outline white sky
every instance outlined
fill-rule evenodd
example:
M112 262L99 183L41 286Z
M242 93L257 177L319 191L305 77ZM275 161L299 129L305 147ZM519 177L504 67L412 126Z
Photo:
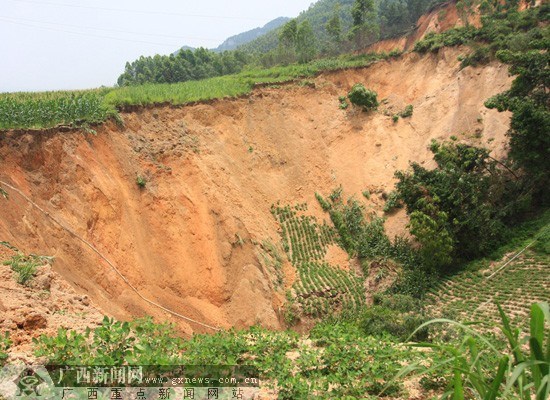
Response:
M159 0L154 1L132 0L0 0L0 92L79 89L114 85L118 77L123 71L126 61L132 61L142 55L169 54L184 45L211 48L216 47L228 37L260 26L280 16L295 17L316 0L279 0L269 1L247 0L203 0L193 1Z

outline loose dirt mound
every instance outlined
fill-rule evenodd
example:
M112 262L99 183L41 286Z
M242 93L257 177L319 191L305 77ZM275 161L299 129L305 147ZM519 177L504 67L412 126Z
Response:
M177 108L165 107L124 114L124 129L109 123L99 128L97 135L85 133L11 133L0 138L0 179L13 184L108 257L145 297L191 318L219 327L244 326L258 323L275 328L280 326L278 310L282 300L257 256L256 247L264 240L278 243L277 223L270 213L270 206L279 200L283 203L307 202L318 218L324 217L314 198L314 191L326 194L341 184L346 194L358 196L367 188L372 194L367 206L380 213L384 194L392 190L394 170L406 168L411 160L431 165L430 141L457 135L460 140L492 147L496 156L504 155L509 116L484 108L483 101L511 85L506 66L494 63L484 67L459 70L460 49L446 49L435 55L407 55L400 59L381 62L369 68L323 74L310 85L293 85L258 90L248 98ZM149 314L179 323L182 330L189 333L207 329L179 319L143 301L103 260L13 192L9 201L3 202L0 211L0 240L7 240L25 251L56 256L54 267L80 294L86 294L106 312L122 319ZM339 110L338 95L344 95L358 81L388 100L378 112L366 113L351 109ZM414 106L413 116L394 123L382 110L409 104ZM405 218L399 213L387 222L391 235L403 230ZM135 182L138 175L144 177L147 183L141 190Z
M25 286L17 283L15 274L8 265L3 265L3 261L8 261L16 252L0 246L0 333L9 332L12 343L9 352L8 362L20 362L31 364L35 361L32 351L32 339L42 334L53 335L60 328L72 329L83 332L86 327L91 327L100 323L103 317L100 311L92 305L90 299L85 295L80 295L56 273L52 271L49 263L37 268L37 275Z

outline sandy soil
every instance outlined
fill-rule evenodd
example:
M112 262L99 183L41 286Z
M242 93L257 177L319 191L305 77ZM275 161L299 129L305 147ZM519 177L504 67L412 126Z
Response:
M511 82L506 66L495 63L482 67L459 70L458 56L466 50L458 48L423 56L408 54L397 60L380 62L368 68L323 74L314 80L315 87L297 85L258 89L250 97L182 107L162 107L123 114L124 129L109 123L97 128L97 135L81 132L11 132L0 137L0 179L15 186L110 259L143 296L188 317L218 327L261 325L279 329L281 322L277 312L281 300L255 251L262 239L278 243L278 225L270 213L272 203L309 202L309 212L326 219L314 197L315 191L326 194L341 184L346 195L354 195L375 213L381 214L384 194L392 190L394 170L407 168L411 160L432 165L428 144L433 139L445 139L455 134L461 141L489 146L497 157L504 156L509 115L484 108L485 99L508 88ZM211 331L207 328L180 319L143 301L103 260L13 192L10 199L0 205L0 240L7 240L24 251L56 256L53 270L65 279L81 297L85 295L106 313L124 319L151 314L159 320L176 322L184 333ZM365 113L355 109L339 110L337 99L359 81L388 101L377 112ZM414 116L394 122L384 111L408 105L414 105ZM386 222L390 236L404 231L406 216L399 212ZM146 186L141 190L135 182L138 175L146 177ZM366 188L372 193L368 201L361 194ZM286 265L285 276L293 276Z

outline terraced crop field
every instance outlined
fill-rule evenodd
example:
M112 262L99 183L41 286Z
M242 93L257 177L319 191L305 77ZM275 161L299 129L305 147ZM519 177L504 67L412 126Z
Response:
M497 303L501 305L503 309L512 321L518 326L527 327L530 306L534 303L550 300L550 272L549 255L528 249L504 268L498 271L508 260L497 263L491 268L475 272L465 272L441 281L428 298L435 307L446 314L463 321L479 321L482 327L489 329L493 323L499 323L499 314L497 308Z
M292 297L300 306L302 314L314 318L323 316L342 308L352 308L361 306L365 304L364 279L355 273L330 264L325 259L328 247L337 244L338 235L335 229L324 222L320 224L315 217L302 214L307 210L307 204L301 204L294 206L272 207L272 213L281 225L281 236L284 249L298 273L298 278L292 288Z

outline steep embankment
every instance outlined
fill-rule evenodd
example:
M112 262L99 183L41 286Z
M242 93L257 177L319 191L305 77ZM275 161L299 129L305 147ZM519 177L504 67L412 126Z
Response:
M314 192L327 193L341 184L346 194L358 195L367 188L374 194L368 204L379 211L383 204L382 194L392 189L394 170L406 168L411 160L430 163L431 155L427 147L432 139L444 139L454 135L464 141L491 146L497 156L503 156L509 116L483 107L484 100L508 87L511 81L505 66L495 63L482 67L459 70L459 49L445 49L434 55L409 54L397 60L382 61L368 68L323 74L313 84L259 89L248 98L175 108L163 107L124 114L125 128L109 123L99 128L96 135L83 132L13 132L0 136L0 179L17 187L57 219L68 226L108 257L144 296L188 317L216 326L244 326L257 323L276 328L280 326L278 311L284 295L275 291L259 255L262 240L278 243L277 223L270 213L270 206L280 200L284 204L308 202L313 213L323 216L315 201ZM15 193L0 208L0 240L7 240L24 251L55 256L54 270L109 314L122 318L147 314L179 323L183 332L202 331L207 328L183 321L143 301L104 261ZM338 95L344 95L356 82L362 82L388 101L375 113L338 109ZM408 104L414 105L414 116L394 122L383 110L399 111ZM390 235L403 229L403 214L397 214L388 221ZM141 190L136 183L137 175L146 177L146 186Z
M416 42L424 38L427 34L432 32L437 33L443 32L453 28L463 27L469 25L477 27L481 25L480 15L478 11L470 12L460 11L457 7L457 2L453 0L447 2L438 4L431 9L419 18L414 29L406 35L396 38L388 39L379 41L368 47L364 52L389 52L393 50L405 51L412 50Z

